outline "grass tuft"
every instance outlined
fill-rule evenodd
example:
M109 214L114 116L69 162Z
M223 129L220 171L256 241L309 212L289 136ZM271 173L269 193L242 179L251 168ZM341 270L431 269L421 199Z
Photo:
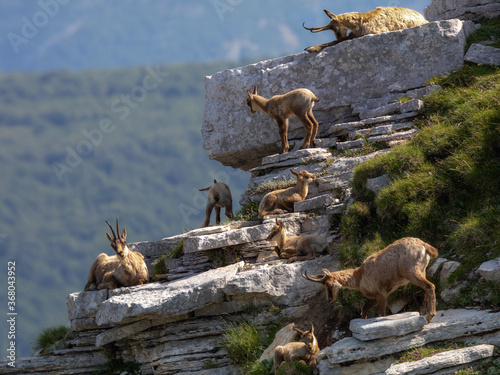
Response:
M72 332L70 328L65 326L57 326L44 329L41 333L37 336L33 345L33 349L36 353L39 351L41 355L46 355L50 354L54 350L62 349L66 348L65 343L72 335Z

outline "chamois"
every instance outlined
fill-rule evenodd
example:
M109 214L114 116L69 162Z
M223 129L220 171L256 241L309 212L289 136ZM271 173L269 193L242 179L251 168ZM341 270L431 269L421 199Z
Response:
M277 373L279 368L283 362L290 362L299 361L305 364L312 365L314 369L317 365L316 358L319 352L319 348L317 340L314 334L314 327L312 323L310 331L302 331L296 328L294 328L301 336L301 342L291 342L284 345L276 347L274 353L274 359L275 373Z
M310 90L303 88L297 89L281 95L276 95L268 99L257 94L257 85L254 85L254 93L247 90L248 96L246 102L252 113L256 113L260 109L276 121L278 125L281 142L281 153L285 153L289 151L288 134L289 118L296 115L302 123L306 129L306 136L301 147L302 149L315 146L314 142L318 129L318 123L314 117L312 110L314 103L320 101Z
M304 28L314 33L327 30L331 30L335 33L336 40L332 42L309 47L304 50L310 52L318 52L327 47L335 45L343 41L356 38L370 34L375 34L405 29L422 25L428 22L421 14L414 10L406 8L394 7L379 7L369 12L363 13L353 12L341 14L337 16L324 8L324 11L330 19L329 25L318 27L308 28L303 25Z
M225 209L225 214L229 219L233 219L232 204L232 199L230 190L228 186L224 183L219 183L214 178L214 184L210 187L199 190L202 191L208 191L208 196L206 208L205 219L204 223L202 227L206 227L209 226L210 218L212 210L215 206L216 218L216 225L219 225L221 220L220 215L221 208L224 207Z
M382 250L366 258L362 265L355 269L350 269L333 272L323 269L324 275L307 276L307 272L302 275L305 279L323 284L325 288L327 301L334 302L341 287L360 291L368 300L362 308L361 317L366 319L369 308L378 305L379 316L385 316L387 301L387 296L401 286L409 282L423 289L425 293L423 305L420 311L421 315L426 315L427 322L430 322L436 313L436 307L435 286L427 280L425 274L430 258L438 258L438 253L437 249L417 238L408 237L396 241Z
M278 248L280 251L280 258L285 259L289 259L290 261L303 260L309 260L314 259L316 254L325 254L328 249L328 243L323 237L316 235L304 235L287 237L283 222L278 221L276 218L276 223L267 239L270 241L276 241Z
M303 170L298 173L291 169L290 170L297 178L297 182L295 186L285 189L276 190L268 193L265 195L259 205L258 214L259 219L263 219L264 216L272 214L281 214L287 212L292 212L294 203L304 200L308 193L308 187L311 182L315 181L316 177L315 175Z
M114 236L112 238L107 231L106 234L116 255L110 256L104 253L99 254L89 270L88 281L84 289L86 291L106 289L114 289L120 287L126 287L144 284L148 282L148 270L142 254L130 250L126 244L126 239L127 233L124 227L121 236L117 237L111 226L107 220L106 222ZM119 225L117 216L116 223L117 234L119 234Z

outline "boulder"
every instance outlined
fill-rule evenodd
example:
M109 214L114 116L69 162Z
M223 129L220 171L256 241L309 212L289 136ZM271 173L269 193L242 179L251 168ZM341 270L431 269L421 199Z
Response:
M265 350L259 359L259 363L265 360L274 360L274 351L277 346L282 346L290 342L292 342L297 334L297 330L296 332L294 322L286 326L276 333L275 337L273 341L269 347Z
M400 336L420 330L427 322L425 316L420 315L418 312L409 312L384 317L380 317L369 319L355 319L351 320L349 329L352 331L354 337L359 340L366 341L394 336Z
M471 45L466 54L464 58L467 61L473 62L479 64L484 64L491 65L500 66L500 49L476 43Z
M367 179L366 186L367 189L373 191L377 196L379 191L383 188L388 186L391 182L391 178L387 175L383 175L378 177L370 179Z
M481 264L478 270L479 274L485 279L489 281L498 282L500 282L500 257L495 259L485 262Z
M500 16L500 3L496 0L432 0L431 4L424 9L425 18L430 21L449 19L458 18L464 20L478 21L484 19L491 19Z
M257 84L259 92L264 97L282 94L296 88L305 87L313 91L321 101L314 106L315 117L320 124L319 137L323 135L323 128L333 123L350 119L362 110L369 110L369 100L392 96L389 101L382 103L378 100L371 108L379 107L394 101L394 97L404 96L407 92L424 86L429 78L456 70L462 66L465 41L464 25L459 19L429 23L418 27L394 32L370 35L340 43L317 54L304 52L217 73L205 79L206 94L202 129L203 145L210 158L230 166L247 170L260 165L262 158L278 152L279 134L274 120L264 113L251 114L245 103L247 90ZM305 134L302 124L295 117L290 122L289 139L301 140Z

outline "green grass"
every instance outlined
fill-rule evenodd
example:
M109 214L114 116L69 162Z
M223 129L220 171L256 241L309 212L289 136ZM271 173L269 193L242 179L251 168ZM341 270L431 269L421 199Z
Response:
M396 147L389 152L368 161L356 167L352 185L356 202L350 206L348 213L342 218L341 227L345 240L339 255L344 267L358 266L366 256L382 248L397 239L406 236L418 237L438 247L441 253L458 258L463 265L457 274L465 281L471 271L486 260L500 256L500 69L496 67L466 63L463 68L444 77L434 80L444 88L425 99L425 107L417 122L420 131L408 144ZM366 180L387 174L393 182L377 195L365 188ZM466 301L473 304L478 297L486 297L480 291L468 288L460 305ZM498 293L491 292L486 302L491 306L499 306Z
M183 254L183 241L179 241L176 245L172 250L172 251L162 255L154 264L153 267L153 275L160 275L168 273L168 269L167 269L165 264L165 260L170 259L176 259L180 258Z
M40 352L41 355L48 355L54 350L62 349L66 348L66 341L72 337L72 332L70 328L65 326L57 326L44 329L36 338L32 348L36 352Z
M494 41L494 44L487 44L493 47L500 48L500 18L493 20L483 23L481 28L475 32L468 38L466 48L469 48L471 44L480 42L485 41Z
M425 358L430 357L436 354L444 352L458 349L470 346L472 346L471 344L454 343L450 344L431 344L421 347L412 349L404 352L398 360L393 364L398 364L410 362L418 361Z
M235 363L239 365L246 365L256 361L264 348L263 341L253 323L246 321L242 321L235 324L230 323L228 331L224 335L224 340L222 344L228 351L230 359Z

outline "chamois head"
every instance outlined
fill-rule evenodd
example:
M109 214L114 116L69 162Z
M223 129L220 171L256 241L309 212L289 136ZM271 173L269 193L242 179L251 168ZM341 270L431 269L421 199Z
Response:
M332 274L328 269L323 269L324 275L315 275L311 277L307 275L307 272L301 274L307 280L315 282L320 283L324 286L326 294L326 298L328 302L335 302L339 290L342 286L335 278L334 274Z
M107 224L111 230L113 237L107 232L106 233L107 237L111 244L111 246L114 250L116 254L119 258L123 258L127 256L129 251L126 243L126 239L127 233L124 227L121 236L117 237L110 223L106 220ZM118 218L117 216L116 223L116 229L117 229L116 233L119 234L119 229Z
M314 327L312 323L311 324L311 329L308 331L302 331L297 328L293 328L301 335L301 341L305 343L308 351L310 353L314 353L319 350L318 349L318 344L316 338L314 334Z
M303 22L303 27L307 30L311 31L313 33L329 30L333 31L335 35L337 40L340 40L346 38L348 30L346 27L342 26L337 16L329 11L325 9L323 10L330 19L329 24L324 26L318 27L314 27L310 28L306 27Z
M258 86L254 85L254 90L253 94L248 90L246 90L248 94L248 96L246 100L246 104L250 107L251 113L255 113L260 109L256 103L253 99L256 94L257 96L257 87Z
M307 184L316 180L316 176L315 175L310 173L305 170L299 171L301 172L296 172L292 169L290 169L291 173L297 177L297 181L299 182L303 182L307 183Z
M267 238L268 241L270 241L277 236L281 236L285 230L284 227L283 222L277 220L279 219L275 218L276 225L274 225L269 236Z

